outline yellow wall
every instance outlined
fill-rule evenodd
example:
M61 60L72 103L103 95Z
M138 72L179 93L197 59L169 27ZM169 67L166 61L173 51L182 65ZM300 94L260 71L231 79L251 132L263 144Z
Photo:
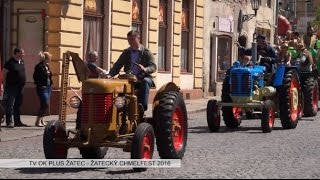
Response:
M83 35L83 2L79 0L71 0L69 4L61 4L61 1L55 0L49 0L48 9L48 51L53 55L51 64L50 62L51 69L53 73L53 88L59 88L61 83L60 83L62 67L63 54L67 51L72 51L78 53L80 57L82 57ZM69 73L69 80L70 86L75 87L80 87L81 85L77 80L73 66L71 63Z
M68 50L78 53L82 58L83 50L83 0L71 0L66 4L59 0L43 0L26 2L21 0L15 0L14 8L22 7L40 7L46 9L47 14L46 37L46 50L50 52L53 56L50 65L53 73L54 89L58 89L60 86L63 54ZM110 3L109 13L105 14L105 18L110 18L110 23L106 25L105 30L109 29L110 33L105 33L109 36L104 38L110 40L110 45L104 47L104 51L110 52L104 59L104 68L109 69L118 58L121 53L128 45L126 38L126 34L131 28L131 9L132 5L131 1L125 0L112 0ZM195 4L194 18L195 18L193 35L194 34L192 59L193 69L190 82L194 81L192 88L197 89L202 88L202 71L203 49L203 32L204 0L194 0ZM172 33L170 38L172 39L172 47L168 48L171 58L172 71L170 72L173 82L180 86L181 80L180 66L181 56L181 22L182 0L172 0L173 11L172 20ZM144 12L147 16L148 20L144 25L144 43L154 54L157 63L158 41L158 16L159 0L144 1ZM71 63L70 72L70 78L69 80L71 87L80 87L81 85L77 81L73 67ZM16 31L16 21L13 25L13 32ZM155 81L159 81L157 78L158 73L154 73ZM16 39L16 34L14 33L12 39Z

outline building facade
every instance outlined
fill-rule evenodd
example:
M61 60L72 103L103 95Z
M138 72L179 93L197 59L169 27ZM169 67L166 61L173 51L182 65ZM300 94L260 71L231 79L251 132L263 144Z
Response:
M140 32L141 43L153 52L158 69L154 75L156 88L151 90L150 101L151 103L157 90L167 82L173 82L180 86L185 98L198 98L203 97L203 39L204 17L204 0L31 0L27 1L21 0L1 0L1 44L0 51L2 63L12 55L13 49L18 46L24 48L26 54L25 58L27 74L27 83L24 93L24 101L22 109L22 114L36 114L38 107L38 102L32 78L34 67L38 62L37 55L39 51L49 51L52 55L52 59L49 64L53 74L53 90L49 114L58 114L59 94L61 81L62 61L64 53L69 50L78 53L84 60L88 51L97 50L99 54L98 64L108 71L120 55L123 50L128 47L126 36L127 32L133 29ZM77 93L81 93L81 84L77 80L73 66L70 67L68 85L71 89L67 92L69 97ZM69 108L68 113L73 112Z
M250 47L253 39L253 34L256 30L257 34L262 34L266 36L268 42L273 43L274 41L274 32L276 32L276 17L276 1L265 0L261 0L261 5L257 12L257 16L248 21L243 21L243 15L254 14L249 0L230 0L226 1L214 0L205 0L205 11L204 15L205 19L204 36L204 70L203 78L204 86L204 96L214 95L221 96L222 83L227 69L231 67L233 62L237 59L237 46L235 42L239 41L243 46Z
M280 9L281 14L288 18L292 26L293 31L297 31L301 33L305 33L308 26L314 21L316 16L316 12L320 6L320 0L281 0L281 11Z

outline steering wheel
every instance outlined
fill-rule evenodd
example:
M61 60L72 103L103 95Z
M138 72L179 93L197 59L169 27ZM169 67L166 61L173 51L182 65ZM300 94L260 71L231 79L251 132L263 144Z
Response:
M133 82L137 82L137 77L133 74L131 70L128 71L124 74L119 74L118 78L121 79L128 79L128 80Z

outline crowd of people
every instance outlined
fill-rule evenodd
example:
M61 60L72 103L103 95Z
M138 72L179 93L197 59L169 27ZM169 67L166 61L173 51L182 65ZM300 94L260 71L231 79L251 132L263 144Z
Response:
M301 35L297 32L292 31L288 30L285 36L278 36L278 42L275 43L278 45L272 45L266 41L266 37L263 35L257 35L256 39L257 43L257 59L259 59L258 63L265 66L268 72L272 71L272 65L278 63L283 63L289 66L299 66L300 70L305 71L312 71L320 68L320 30L317 34L312 26L309 26L305 34ZM238 48L238 62L243 66L249 66L253 65L251 59L251 55L252 49L243 47L237 42Z

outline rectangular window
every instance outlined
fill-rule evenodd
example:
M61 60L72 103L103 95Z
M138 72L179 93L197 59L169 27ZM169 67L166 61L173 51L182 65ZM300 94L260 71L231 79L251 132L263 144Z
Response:
M182 7L181 28L182 26L181 39L181 71L184 72L190 72L189 67L189 38L190 26L189 22L190 16L190 9L189 0L183 0Z
M232 38L228 36L219 36L218 39L217 58L217 81L222 82L225 77L225 72L231 67L231 63L232 59L231 60L232 54Z
M142 23L143 25L142 18L142 13L143 15L142 8L142 0L133 0L132 3L132 30L134 30L140 33L140 42L142 42Z
M84 43L83 47L84 51L84 59L88 58L87 57L87 54L91 51L97 51L98 53L98 60L97 65L102 66L103 60L103 42L102 44L103 38L103 0L90 1L90 4L87 0L85 1L84 20L84 31L83 29L84 34L83 36L84 38L83 43Z
M182 36L181 53L181 60L182 58L181 67L181 71L184 72L188 72L188 64L189 66L188 59L188 51L189 47L188 49L189 43L189 32L187 31L183 31L181 36Z
M271 2L272 4L271 0L267 0L267 7L271 8Z
M306 2L307 10L306 8L307 16L309 16L313 15L314 11L315 13L314 1L312 0L313 1L308 1Z
M169 69L167 61L167 38L167 31L168 27L167 22L167 8L168 8L167 4L167 0L160 0L159 7L159 26L158 53L158 70L161 71L169 71Z

